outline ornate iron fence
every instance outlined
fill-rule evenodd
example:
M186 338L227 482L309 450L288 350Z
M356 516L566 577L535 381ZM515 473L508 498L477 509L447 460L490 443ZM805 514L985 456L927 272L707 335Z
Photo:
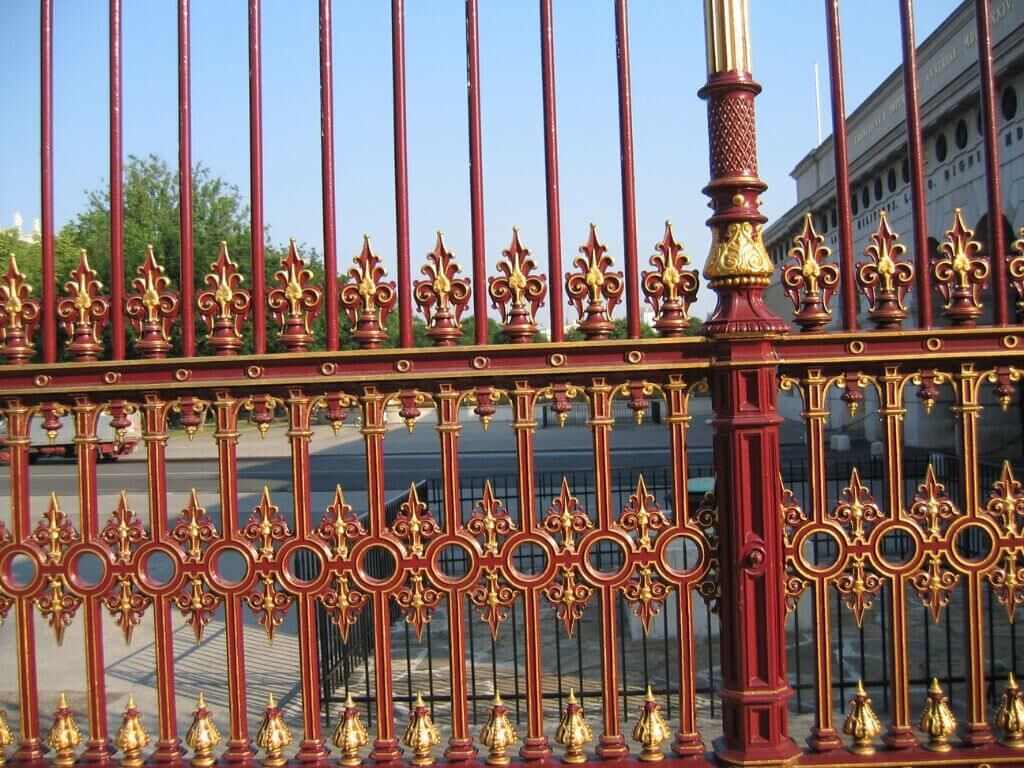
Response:
M706 0L708 112L712 246L702 273L718 304L698 336L685 336L699 276L668 226L641 273L635 210L627 0L614 1L624 233L624 271L620 274L593 226L567 274L561 263L552 2L540 0L547 212L547 275L515 233L492 267L484 245L477 1L465 2L473 267L465 277L440 238L414 281L409 250L403 2L392 0L398 280L389 282L367 240L342 284L336 254L330 0L320 0L325 283L318 286L294 245L268 284L262 237L254 237L247 271L222 248L196 291L192 235L188 0L178 0L181 210L180 285L173 285L152 253L133 277L124 273L121 123L121 1L111 1L111 266L108 296L84 254L63 287L55 275L53 197L53 2L41 0L42 290L37 299L12 257L0 288L0 388L9 462L10 524L0 527L0 618L12 620L16 646L18 762L36 764L52 746L57 766L84 762L178 763L189 748L195 768L254 759L248 691L267 686L266 671L246 662L246 610L271 640L288 616L295 620L301 697L293 714L270 702L254 739L270 766L282 764L293 726L301 763L328 760L317 633L321 608L346 641L367 649L360 697L344 707L332 740L345 764L397 762L403 741L417 766L435 760L472 761L479 742L503 763L516 736L524 761L547 761L556 743L566 763L598 758L633 761L627 735L640 742L640 760L658 759L667 740L675 757L733 765L867 764L881 734L883 765L1012 763L1024 741L1024 697L1002 673L1019 672L1013 618L1024 597L1024 491L1009 461L990 477L979 461L979 430L994 409L1018 405L1022 330L1010 320L1024 305L1024 236L1008 249L1001 216L992 215L986 253L957 215L934 263L928 251L911 1L901 0L914 232L912 261L883 217L862 265L853 254L837 0L828 0L840 252L835 264L809 219L781 276L795 306L796 333L763 302L775 270L763 244L750 44L746 0ZM105 612L130 642L145 615L153 619L156 726L152 752L133 703L112 739L105 668ZM385 412L393 403L411 429L425 408L436 410L441 494L427 499L415 484L394 510L386 499ZM313 501L310 454L314 412L339 426L351 410L360 411L366 498ZM642 416L651 398L663 400L669 474L654 495L652 474L640 472L626 499L617 498L611 459L616 401ZM512 407L516 508L459 472L463 405L488 426L502 400ZM85 736L62 696L52 729L44 736L36 629L40 619L59 643L76 620L85 630ZM286 412L291 511L283 512L266 490L251 511L240 508L239 429L248 420L265 436L278 408ZM542 489L534 451L539 407L566 415L577 399L588 406L592 489L567 476ZM201 643L206 625L223 617L227 718L179 684L172 619L177 612ZM137 411L142 417L147 486L145 513L123 492L111 509L100 505L97 427L107 421L119 440ZM830 478L826 434L831 393L852 410L876 401L882 431L877 469ZM33 510L30 423L34 417L50 432L66 419L75 427L77 526L55 493ZM205 413L215 424L216 494L169 486L168 425L173 418L193 437ZM904 424L914 402L930 408L944 396L951 403L956 459L914 466L905 453ZM1001 200L990 3L976 0L989 210ZM249 0L251 231L263 233L260 0ZM696 505L689 498L690 396L708 390L713 404L715 494ZM779 391L800 399L807 477L786 480L779 454ZM490 650L491 676L523 722L515 735L497 696L482 718L476 663L480 636L508 641L513 664ZM661 642L667 672L626 660L635 626L639 643ZM413 669L413 652L435 659L433 625L444 621L445 675ZM912 617L925 611L945 635L945 654L912 653L940 637ZM698 648L701 599L715 608L717 627ZM641 339L641 296L654 310L657 339ZM200 699L187 732L178 713L178 693ZM584 342L565 342L563 310L568 300ZM534 344L543 303L551 309L552 342ZM433 347L413 348L413 313L419 310ZM489 344L488 303L500 314L505 344ZM612 340L614 308L625 298L627 339ZM475 321L474 346L455 347L470 305ZM977 326L989 279L994 325ZM826 332L834 293L840 296L841 329ZM387 317L398 313L398 343L387 349ZM583 698L563 696L562 677L575 676ZM343 314L357 350L339 349ZM794 683L810 721L790 712ZM323 311L327 330L315 339L310 320ZM649 685L637 722L627 707ZM857 328L860 292L871 328ZM935 290L945 302L940 321L931 310ZM64 362L58 364L58 327L65 329ZM404 618L402 637L390 630L395 611ZM884 729L869 698L890 713ZM713 690L710 718L698 693ZM198 357L196 315L206 327ZM268 326L281 350L269 355Z

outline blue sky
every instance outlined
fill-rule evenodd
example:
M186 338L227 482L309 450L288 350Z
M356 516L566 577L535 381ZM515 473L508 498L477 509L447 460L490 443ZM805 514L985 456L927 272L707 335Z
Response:
M639 245L642 263L660 237L668 217L697 264L702 263L709 243L706 227L707 138L704 105L695 95L705 78L702 5L698 0L633 0L630 11ZM547 255L537 2L480 1L486 240L489 264L494 265L515 224L542 265ZM433 246L434 230L444 229L449 247L468 265L470 237L465 84L464 4L458 0L408 0L407 46L411 240L414 268ZM568 265L592 220L619 264L622 251L613 7L611 1L555 0L555 21L563 259ZM347 266L367 231L386 264L394 263L394 201L391 133L390 4L382 0L335 0L334 19L338 245L340 263ZM317 0L263 0L265 216L275 242L291 237L322 250ZM823 3L818 0L751 0L755 75L765 88L758 102L761 175L769 185L764 208L769 217L782 214L796 199L789 171L817 142L812 66L821 66L824 134L830 133ZM108 179L106 1L55 0L55 195L57 228L79 211L85 192ZM246 0L193 0L193 158L248 193ZM7 84L0 124L0 225L9 226L15 210L30 224L39 212L38 0L4 0L0 5L0 68ZM126 154L156 154L176 164L176 3L172 0L124 0L124 121ZM847 1L843 27L848 104L851 110L900 62L898 4L892 0ZM917 19L919 42L959 4L953 0L918 0ZM698 310L711 308L706 296Z

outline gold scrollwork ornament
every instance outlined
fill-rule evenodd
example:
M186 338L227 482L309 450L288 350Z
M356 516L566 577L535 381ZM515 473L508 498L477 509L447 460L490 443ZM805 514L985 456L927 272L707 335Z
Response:
M748 278L752 284L767 285L774 272L774 266L764 246L761 235L761 225L745 221L729 223L723 236L718 227L713 230L713 240L704 269L704 277L713 282L729 280L735 278Z

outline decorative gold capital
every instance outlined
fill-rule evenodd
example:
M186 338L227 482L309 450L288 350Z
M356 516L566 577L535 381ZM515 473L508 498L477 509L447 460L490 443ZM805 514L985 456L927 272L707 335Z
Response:
M761 233L761 225L745 221L729 223L725 230L723 240L721 231L717 227L713 228L713 240L703 273L705 278L714 282L730 283L743 282L749 284L768 285L774 272L774 266L763 244Z
M724 72L752 72L751 57L748 0L705 0L705 19L707 66L709 75Z

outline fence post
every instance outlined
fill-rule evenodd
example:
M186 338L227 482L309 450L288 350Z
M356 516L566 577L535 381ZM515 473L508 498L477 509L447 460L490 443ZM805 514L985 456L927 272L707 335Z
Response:
M717 307L703 329L714 343L711 389L714 412L714 459L720 520L721 635L723 735L714 745L720 761L731 765L786 765L801 753L788 734L787 701L792 692L787 682L780 483L780 468L774 339L787 328L764 304L763 293L775 269L761 241L761 228L766 219L759 211L760 195L766 187L758 178L754 102L761 87L751 78L748 0L705 0L708 82L699 94L708 101L711 179L704 191L712 199L712 244L703 273L717 296Z

